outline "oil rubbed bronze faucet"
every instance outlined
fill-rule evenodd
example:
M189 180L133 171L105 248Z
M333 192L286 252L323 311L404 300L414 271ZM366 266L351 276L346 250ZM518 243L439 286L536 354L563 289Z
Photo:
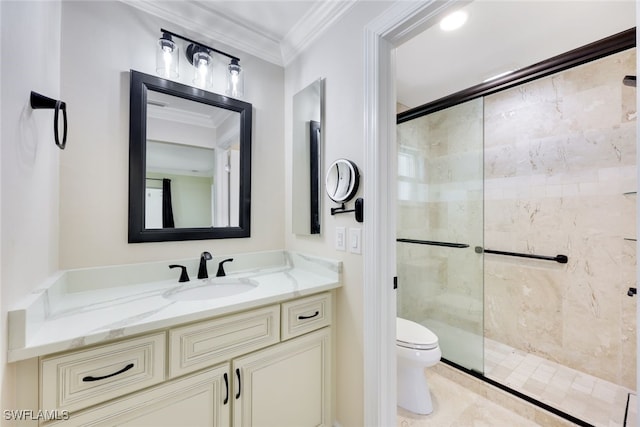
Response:
M204 279L208 278L207 266L206 262L212 259L212 255L208 252L207 253L206 251L201 253L199 268L197 277L199 278L197 279Z
M224 268L224 263L233 261L233 258L229 258L219 262L218 269L216 276L217 277L221 277L226 276L226 274Z

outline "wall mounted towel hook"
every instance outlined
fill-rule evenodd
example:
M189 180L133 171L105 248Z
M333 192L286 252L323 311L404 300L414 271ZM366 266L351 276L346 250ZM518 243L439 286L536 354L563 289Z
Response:
M67 131L68 126L67 122L66 103L59 100L53 99L32 91L30 97L30 101L32 109L54 109L54 136L56 145L61 149L64 149L66 145ZM60 109L63 113L63 131L62 142L60 141L58 123Z

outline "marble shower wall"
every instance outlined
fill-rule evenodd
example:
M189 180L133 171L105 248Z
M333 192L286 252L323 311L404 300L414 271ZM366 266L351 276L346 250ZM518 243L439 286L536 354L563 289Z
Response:
M633 48L515 88L485 97L485 163L485 248L545 255L566 254L570 260L567 264L514 258L488 254L484 256L485 318L484 336L635 390L636 343L635 334L636 316L635 299L626 295L627 288L635 285L636 243L625 239L636 239L636 195L623 194L636 191L636 89L622 85L623 76L636 74L635 53Z

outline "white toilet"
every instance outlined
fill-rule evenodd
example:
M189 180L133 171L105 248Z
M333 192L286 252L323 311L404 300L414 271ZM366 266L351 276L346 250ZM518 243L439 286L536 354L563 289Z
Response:
M431 395L424 372L424 368L433 366L441 359L441 351L438 345L438 337L426 327L407 319L397 318L396 327L397 373L397 405L416 414L430 414L433 410Z

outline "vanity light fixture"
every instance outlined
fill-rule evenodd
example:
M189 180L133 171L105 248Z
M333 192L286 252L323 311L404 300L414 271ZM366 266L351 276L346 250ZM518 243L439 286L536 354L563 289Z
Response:
M222 55L230 60L226 75L226 94L233 97L242 97L244 90L244 73L239 63L240 59L234 56L167 30L161 28L162 36L158 41L158 49L156 57L156 66L158 74L164 77L178 78L178 47L173 41L172 37L177 37L189 43L185 50L185 54L189 62L194 68L194 76L193 83L200 88L210 88L213 84L213 54Z

